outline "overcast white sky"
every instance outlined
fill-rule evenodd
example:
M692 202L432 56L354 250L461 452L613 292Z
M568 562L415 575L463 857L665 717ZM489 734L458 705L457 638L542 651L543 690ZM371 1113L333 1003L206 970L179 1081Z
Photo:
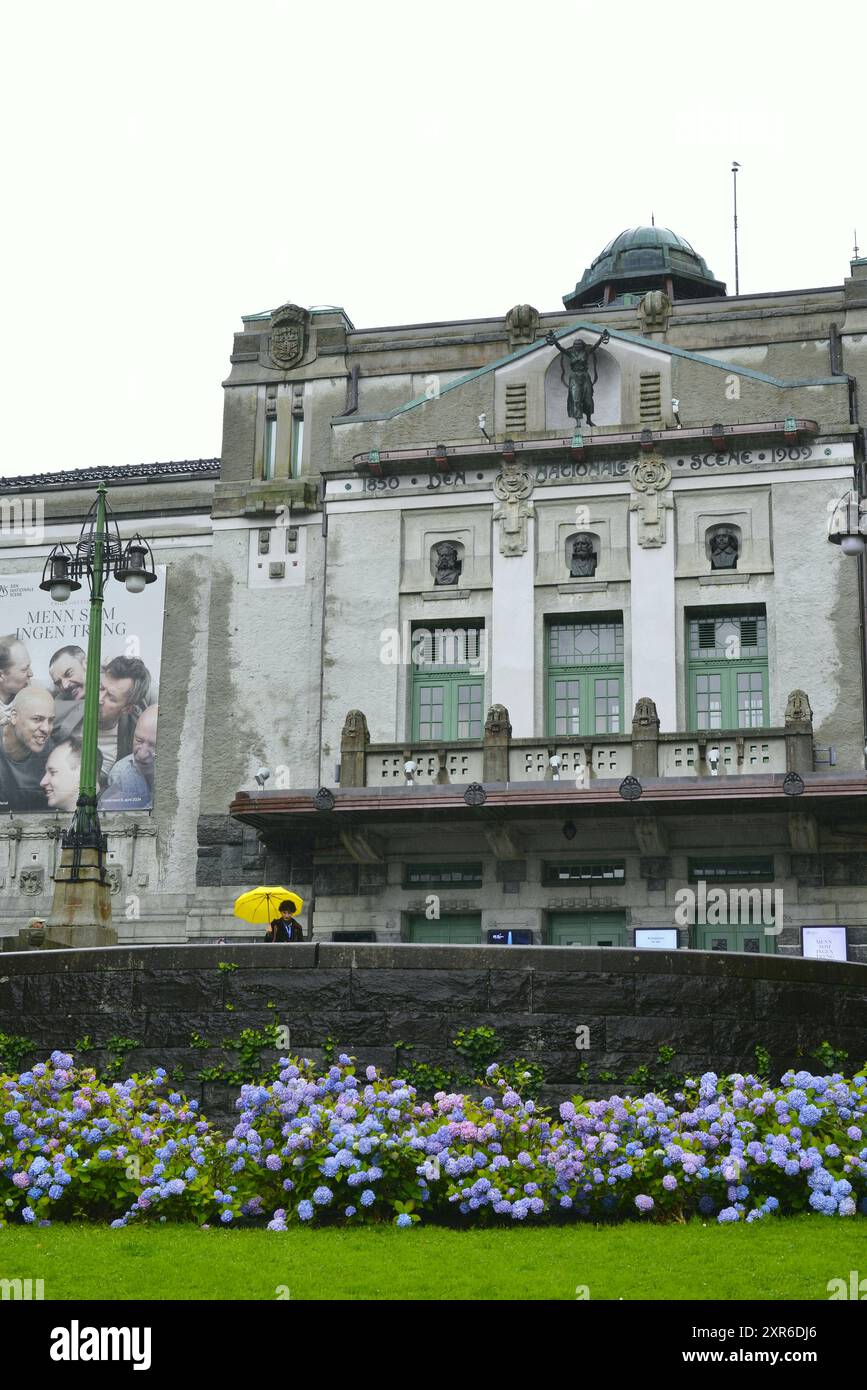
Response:
M341 304L357 327L501 314L518 301L553 311L606 241L626 226L655 220L686 236L733 292L730 164L738 159L741 292L840 284L847 273L856 225L867 249L863 59L867 29L861 3L823 3L584 3L577 0L443 0L432 6L385 0L301 4L284 0L154 0L135 6L124 0L5 1L0 62L3 167L0 465L4 474L213 456L220 453L222 382L240 317L291 300L303 305Z

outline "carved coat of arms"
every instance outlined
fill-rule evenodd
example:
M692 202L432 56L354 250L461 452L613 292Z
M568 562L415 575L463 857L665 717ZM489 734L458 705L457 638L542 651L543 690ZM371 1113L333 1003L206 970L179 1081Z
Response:
M308 311L294 304L286 304L275 310L272 316L270 344L270 357L276 366L285 369L295 366L303 357L306 343L306 334L309 317Z

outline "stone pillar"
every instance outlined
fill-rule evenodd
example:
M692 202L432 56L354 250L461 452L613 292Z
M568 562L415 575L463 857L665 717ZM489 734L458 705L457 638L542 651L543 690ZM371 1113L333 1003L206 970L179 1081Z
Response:
M80 878L72 880L73 848L63 848L61 863L55 875L54 901L45 934L45 944L49 949L112 946L119 944L112 922L110 882L100 878L98 851L94 847L81 850Z
M794 690L789 694L785 716L786 742L786 766L788 772L810 773L814 771L812 710L806 693L801 690Z
M504 705L496 704L489 709L484 728L483 773L483 783L491 782L504 783L509 781L509 747L512 731L508 710Z
M633 491L630 502L630 592L631 612L632 690L652 690L662 731L677 732L677 686L676 653L678 649L675 616L675 546L671 516L673 505L670 493L671 471L665 460L656 455L641 457L631 470Z
M366 718L361 710L351 710L347 714L341 735L340 787L366 787L366 754L370 739Z
M641 697L636 704L632 724L632 773L639 781L643 778L655 778L659 776L658 757L658 742L660 723L655 703L648 697Z
M535 566L535 513L530 498L534 487L530 474L515 459L514 446L504 447L502 470L494 481L493 491L499 502L493 513L495 541L492 559L493 588L490 650L492 655L491 694L509 709L516 737L534 736L534 674L535 624L534 580Z

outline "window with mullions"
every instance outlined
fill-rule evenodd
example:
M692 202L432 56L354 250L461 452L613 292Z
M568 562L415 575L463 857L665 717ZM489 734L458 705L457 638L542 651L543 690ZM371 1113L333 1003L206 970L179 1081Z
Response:
M729 881L754 881L769 882L774 880L774 862L772 858L747 858L715 859L711 860L689 858L688 863L688 878L691 883L702 881L717 883Z
M705 613L688 618L688 654L689 714L690 729L700 730L760 728L768 723L767 621L763 612L748 613Z
M547 732L551 735L615 734L622 732L623 682L623 625L621 621L604 619L592 623L555 619L548 622L546 634L547 689Z
M415 888L426 886L477 888L482 887L482 863L438 863L436 864L407 864L404 869L403 880L405 888Z
M421 741L447 741L482 738L484 722L484 626L478 622L469 626L453 627L429 627L423 624L415 625L412 634L412 738Z
M600 882L621 883L625 882L625 866L624 862L591 863L583 864L546 862L544 866L544 882L549 885L564 882Z

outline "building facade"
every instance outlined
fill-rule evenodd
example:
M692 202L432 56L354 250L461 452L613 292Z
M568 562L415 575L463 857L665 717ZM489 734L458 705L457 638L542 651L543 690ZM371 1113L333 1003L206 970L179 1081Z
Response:
M492 932L545 944L634 945L637 931L675 929L681 948L801 953L803 927L847 927L850 959L867 959L864 560L835 544L863 494L864 433L858 407L867 397L867 261L854 261L842 286L731 298L684 239L658 227L625 231L600 253L555 313L519 303L501 318L356 330L342 309L304 310L292 304L245 319L230 356L221 459L119 471L106 479L121 535L147 534L165 576L154 806L105 816L120 941L205 940L249 934L231 915L233 897L255 882L280 883L305 897L304 927L315 938L481 942ZM95 479L67 474L4 481L3 577L40 570L51 544L72 538L89 504ZM48 908L63 816L11 810L0 831L0 931ZM764 916L747 920L704 905L716 888L751 891ZM38 504L45 516L38 538L5 523Z

